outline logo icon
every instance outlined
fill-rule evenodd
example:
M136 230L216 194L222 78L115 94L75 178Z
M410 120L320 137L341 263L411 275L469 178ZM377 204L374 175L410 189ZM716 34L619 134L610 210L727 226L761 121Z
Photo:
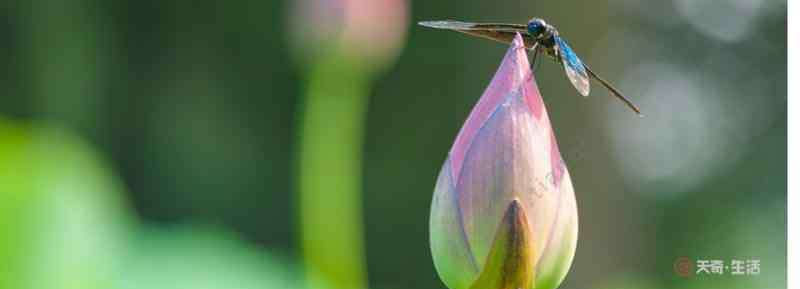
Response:
M691 276L693 272L692 267L692 261L687 257L678 257L673 264L673 269L675 273L676 274L681 277L686 278L690 277Z

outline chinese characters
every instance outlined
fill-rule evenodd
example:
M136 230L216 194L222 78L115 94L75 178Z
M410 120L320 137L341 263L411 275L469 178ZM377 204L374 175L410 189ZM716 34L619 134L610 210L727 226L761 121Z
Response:
M747 275L760 275L760 259L747 259L749 260L732 259L727 263L723 260L708 260L698 259L696 262L696 266L695 275L721 275L728 274L736 276Z
M724 275L735 276L752 276L761 274L761 259L732 259L728 260L718 259L701 259L693 260L687 257L678 257L673 264L673 270L678 276L686 278L693 275L720 276Z

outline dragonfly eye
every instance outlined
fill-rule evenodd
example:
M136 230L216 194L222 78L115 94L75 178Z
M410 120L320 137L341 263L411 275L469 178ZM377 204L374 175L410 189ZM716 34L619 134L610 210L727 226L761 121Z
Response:
M527 28L529 33L533 36L536 37L540 36L545 30L545 23L542 19L534 18L528 22Z

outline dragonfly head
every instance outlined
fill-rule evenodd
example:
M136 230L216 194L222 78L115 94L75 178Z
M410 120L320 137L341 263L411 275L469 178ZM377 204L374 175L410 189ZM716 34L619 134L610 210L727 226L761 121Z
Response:
M527 27L527 29L530 34L535 38L539 39L544 38L545 35L544 35L547 30L547 24L543 19L537 18L533 18L528 22Z

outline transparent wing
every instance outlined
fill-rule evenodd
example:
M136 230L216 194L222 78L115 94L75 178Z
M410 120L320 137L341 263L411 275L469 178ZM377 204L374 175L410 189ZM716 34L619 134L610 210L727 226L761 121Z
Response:
M528 32L526 25L513 24L491 23L476 23L448 20L442 21L424 21L417 23L422 26L440 29L452 30L479 37L506 43L511 43L517 32L522 35L526 47L530 48L534 46L535 41Z
M590 91L590 80L584 65L578 57L565 41L560 36L555 36L555 43L566 74L573 85L580 94L584 96L588 96Z

